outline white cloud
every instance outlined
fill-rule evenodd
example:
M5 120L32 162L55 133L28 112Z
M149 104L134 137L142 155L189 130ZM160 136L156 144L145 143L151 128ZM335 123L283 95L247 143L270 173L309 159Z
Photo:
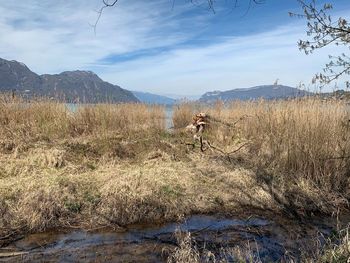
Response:
M202 32L193 32L193 28L204 29L209 22L212 16L207 13L192 15L183 15L187 9L182 4L171 10L171 1L120 1L117 8L106 9L97 27L96 37L91 26L97 18L96 10L100 7L101 1L97 0L48 1L50 0L14 1L1 0L0 11L0 57L22 61L37 73L58 73L65 70L84 69L94 69L103 79L132 90L143 90L160 93L174 93L187 95L200 94L208 90L240 88L269 83L273 83L278 77L283 84L295 86L300 82L309 83L314 74L319 71L328 59L328 54L339 54L339 47L331 47L320 50L313 55L307 56L299 51L296 44L297 40L305 37L305 25L299 21L261 33L245 36L224 38L212 40L205 46L201 45L181 47L179 44L194 37ZM152 49L172 46L171 50L148 56L141 56L133 60L104 65L100 61L109 56L116 56L147 49Z
M101 71L104 78L110 81L116 81L124 86L128 85L131 89L140 90L144 89L160 93L171 93L200 94L209 90L226 90L264 84L272 84L278 77L284 85L296 86L301 82L309 84L315 73L319 72L328 60L328 54L339 54L339 47L331 47L316 51L315 54L307 56L298 50L297 40L304 37L304 26L300 24L291 24L267 32L241 37L226 38L218 43L209 45L204 47L194 48L178 49L156 57L143 58L133 61L106 67Z
M98 17L96 12L101 6L101 1L92 0L88 1L44 1L35 0L31 1L14 2L2 1L0 8L0 13L5 15L0 16L0 35L5 37L0 38L0 57L22 61L35 71L42 73L51 73L80 68L85 68L111 54L115 55L150 48L165 46L178 43L186 38L186 34L174 29L180 29L179 23L185 23L185 19L175 20L170 19L179 14L183 9L179 8L175 11L171 11L171 5L167 5L162 1L147 2L143 1L135 1L131 4L121 1L117 8L105 10L98 24L96 37L92 26ZM193 23L202 23L202 18L194 18ZM175 32L171 37L163 37L166 32Z

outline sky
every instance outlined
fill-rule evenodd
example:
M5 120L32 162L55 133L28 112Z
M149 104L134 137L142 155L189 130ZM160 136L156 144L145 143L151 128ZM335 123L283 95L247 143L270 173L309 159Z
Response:
M0 0L0 58L23 62L33 71L39 74L54 74L70 70L89 70L95 72L104 80L120 86L125 89L149 92L176 97L196 97L208 91L242 88L274 83L278 78L280 84L296 87L303 83L307 89L312 90L317 88L310 84L313 76L322 69L330 54L335 55L342 53L342 47L330 46L307 56L297 48L298 39L306 39L306 23L304 19L289 17L288 12L302 12L297 0L265 0L264 4L248 6L249 0L238 0L238 4L234 7L234 0L216 0L215 13L208 9L206 0L191 1L187 0L121 0L113 7L105 9L95 29L94 25L98 16L97 10L102 7L102 0L30 0L14 1ZM350 17L350 0L332 0L334 16ZM324 90L334 89L333 85ZM323 4L323 0L316 3Z

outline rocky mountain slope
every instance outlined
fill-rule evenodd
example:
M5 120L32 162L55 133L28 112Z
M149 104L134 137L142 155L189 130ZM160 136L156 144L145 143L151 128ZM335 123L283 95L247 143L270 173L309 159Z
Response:
M200 102L204 102L209 103L214 102L218 100L226 101L237 100L252 100L261 98L268 99L275 99L306 96L312 93L306 91L291 87L282 85L263 85L244 89L236 89L225 91L220 91L208 92L201 96L199 100Z
M43 75L38 75L30 70L25 64L15 61L10 61L0 58L0 92L13 92L28 97L36 96L54 98L67 102L95 103L104 102L109 102L113 103L120 102L140 102L131 92L120 87L104 81L91 71L68 71L52 75L47 74Z

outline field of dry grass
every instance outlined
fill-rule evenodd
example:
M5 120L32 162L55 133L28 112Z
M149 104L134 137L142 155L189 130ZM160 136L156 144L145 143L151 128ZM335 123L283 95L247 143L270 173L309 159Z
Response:
M298 100L282 101L235 102L226 107L219 103L213 107L209 108L188 104L175 110L174 115L176 119L175 127L180 127L185 122L180 119L190 119L193 112L204 111L214 120L205 137L227 154L244 145L242 160L248 161L257 176L257 181L264 181L277 189L270 189L272 194L285 205L304 210L314 211L331 212L339 206L347 206L350 195L350 106L342 101L324 101L314 98Z
M4 96L0 100L0 235L15 235L19 233L41 231L57 227L76 227L91 228L108 225L119 227L132 223L176 220L190 214L203 213L235 214L247 208L266 210L291 215L311 215L315 213L331 213L347 209L350 198L350 121L349 106L340 101L322 101L315 99L284 101L235 102L225 107L219 103L210 109L200 105L187 104L174 107L174 130L165 130L165 111L164 107L133 104L81 106L73 113L63 104L44 100L27 103ZM203 136L220 151L208 148L205 152L185 145L192 137L181 129L191 121L192 114L199 111L207 112L212 118L211 125Z

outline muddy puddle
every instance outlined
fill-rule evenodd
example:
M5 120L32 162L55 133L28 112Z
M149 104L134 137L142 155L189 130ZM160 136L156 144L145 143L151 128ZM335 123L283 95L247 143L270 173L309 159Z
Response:
M306 220L300 221L278 219L278 224L275 220L258 217L252 217L245 219L224 218L213 216L196 215L188 218L182 222L159 225L133 225L122 231L118 230L106 229L96 231L68 230L56 231L29 235L5 247L0 248L0 262L165 262L169 254L177 245L175 231L191 232L196 246L200 249L204 248L218 253L224 248L238 247L248 249L263 261L280 261L284 259L300 258L301 250L315 249L316 241L322 243L336 228L336 220L332 218L315 218L311 221Z

